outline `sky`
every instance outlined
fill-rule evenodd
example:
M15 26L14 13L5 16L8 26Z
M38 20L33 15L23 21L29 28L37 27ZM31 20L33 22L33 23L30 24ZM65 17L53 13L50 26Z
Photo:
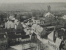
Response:
M40 3L51 2L66 2L66 0L0 0L0 3Z

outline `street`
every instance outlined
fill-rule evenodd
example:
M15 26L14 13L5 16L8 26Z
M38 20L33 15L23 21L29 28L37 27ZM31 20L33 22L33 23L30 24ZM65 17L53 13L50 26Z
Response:
M35 43L30 43L32 44L28 43L26 44L20 44L12 46L9 46L11 47L6 50L18 50L29 49L33 49L29 46L32 46L32 48L34 44L34 47L36 46Z

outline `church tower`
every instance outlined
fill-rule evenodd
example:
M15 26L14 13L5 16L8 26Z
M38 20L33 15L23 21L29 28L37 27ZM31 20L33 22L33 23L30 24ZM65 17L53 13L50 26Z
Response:
M48 5L48 12L51 12L51 7L52 6Z

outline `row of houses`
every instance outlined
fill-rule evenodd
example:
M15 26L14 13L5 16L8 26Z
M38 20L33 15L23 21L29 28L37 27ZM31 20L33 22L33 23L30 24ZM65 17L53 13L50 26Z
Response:
M39 25L44 25L47 17L48 19L50 16L50 18L55 16L51 13L49 12L43 15L45 16L42 17L37 18L39 19L34 20L34 18L32 18L33 22L36 23L41 24Z
M38 17L35 17L39 19L33 20L33 17L32 19L34 23L39 23L40 25L44 25L46 22L47 21L49 20L49 17L51 21L53 16L53 18L56 17L55 15L50 12L46 13L45 14L44 12L43 17L36 16ZM19 17L18 18L21 17L25 17L26 16L25 13L27 14L29 12L21 13L22 12L18 13L20 12L16 13L16 12L14 13L18 15L15 15ZM66 19L66 15L65 15L60 18ZM20 14L25 14L20 16L19 16ZM31 13L32 14L30 11L29 14ZM8 14L7 17L9 16ZM10 12L9 14L11 14Z

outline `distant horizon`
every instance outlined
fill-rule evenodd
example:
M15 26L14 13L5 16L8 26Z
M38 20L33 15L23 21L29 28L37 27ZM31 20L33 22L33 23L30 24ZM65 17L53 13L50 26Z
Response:
M51 10L54 11L66 11L66 2L51 2L53 3L50 2L48 3L20 3L16 4L18 3L15 3L11 4L13 3L8 3L0 4L0 11L23 11L26 10L24 11L37 10L47 10L47 6L50 5L51 6Z

